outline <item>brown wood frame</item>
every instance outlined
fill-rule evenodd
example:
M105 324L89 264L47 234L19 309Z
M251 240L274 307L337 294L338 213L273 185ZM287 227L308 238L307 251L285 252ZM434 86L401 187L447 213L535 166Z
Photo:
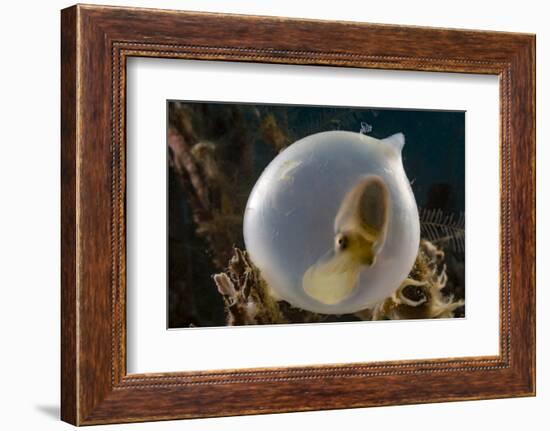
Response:
M62 11L61 43L62 51L62 297L62 342L61 415L63 420L77 425L359 407L535 395L535 35L337 22L79 5ZM500 350L499 356L280 368L128 375L126 371L125 332L125 75L126 58L133 56L293 64L492 74L500 76L501 159Z

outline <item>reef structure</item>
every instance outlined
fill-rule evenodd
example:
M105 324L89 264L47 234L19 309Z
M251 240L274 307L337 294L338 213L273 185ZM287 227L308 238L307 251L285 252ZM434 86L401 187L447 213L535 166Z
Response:
M454 318L456 311L464 306L464 302L444 293L448 278L444 251L430 241L421 240L416 260L408 276L394 293L370 308L362 310L351 315L349 320L360 320L364 321L383 320ZM276 299L271 293L268 285L250 259L246 251L234 247L233 254L225 271L215 274L213 280L218 291L224 300L227 326L296 323L314 323L334 321L334 317L296 308L284 301Z

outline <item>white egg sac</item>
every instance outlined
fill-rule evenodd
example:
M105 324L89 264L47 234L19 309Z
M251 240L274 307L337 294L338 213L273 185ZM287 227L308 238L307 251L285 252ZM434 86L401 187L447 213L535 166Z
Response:
M339 131L331 131L308 136L296 142L277 155L265 169L250 194L244 216L244 238L247 251L269 286L274 296L288 302L295 307L323 314L345 314L363 310L391 295L408 275L415 261L419 246L420 230L417 206L401 158L404 136L399 134L380 140L358 133ZM366 188L365 197L356 198L358 187Z

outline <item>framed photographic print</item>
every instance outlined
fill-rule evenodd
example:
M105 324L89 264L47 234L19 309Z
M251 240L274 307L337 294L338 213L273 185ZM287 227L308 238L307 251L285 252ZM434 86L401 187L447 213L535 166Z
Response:
M526 396L535 394L535 64L534 35L80 5L62 11L62 420L80 425Z

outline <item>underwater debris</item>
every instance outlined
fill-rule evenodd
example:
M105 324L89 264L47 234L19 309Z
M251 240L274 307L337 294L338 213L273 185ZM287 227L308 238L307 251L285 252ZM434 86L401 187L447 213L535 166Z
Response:
M371 132L372 132L373 128L374 127L366 122L361 122L360 127L360 131L359 133L363 134L367 134Z
M435 318L453 318L456 310L464 305L464 300L455 300L452 295L446 296L442 291L447 285L447 267L444 262L445 256L444 252L434 244L426 240L421 240L418 256L408 277L394 293L372 309L372 320L424 319Z
M282 151L285 148L291 143L291 140L281 127L280 127L274 114L269 112L262 120L260 126L260 132L264 140L272 145L274 149L278 152Z
M235 248L226 271L212 276L217 289L224 299L228 326L266 324L295 323L314 323L336 321L333 316L321 314L293 307L285 301L278 300L271 295L266 281L262 278L259 270L251 261L246 251ZM447 296L443 292L447 282L447 271L444 252L434 244L426 240L421 240L416 261L408 277L393 294L373 307L353 314L356 320L390 320L413 319L452 318L456 310L464 305L464 300L455 300L452 295ZM354 320L347 317L346 321Z
M234 248L228 267L225 272L215 274L213 278L219 293L223 296L225 305L227 322L227 326L281 323L289 323L280 311L276 300L270 294L266 283L262 278L258 270L251 262L246 251Z

